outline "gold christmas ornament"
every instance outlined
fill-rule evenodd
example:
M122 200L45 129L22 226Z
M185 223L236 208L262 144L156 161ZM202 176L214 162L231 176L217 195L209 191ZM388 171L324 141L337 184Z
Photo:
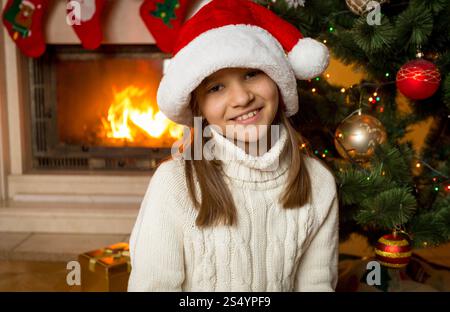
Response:
M367 7L370 2L374 2L376 1L370 0L346 0L346 3L348 7L354 14L359 15L363 15L363 14L368 12L371 6ZM380 4L385 2L388 0L378 0L377 2Z
M359 113L345 119L337 128L335 134L335 146L338 152L342 157L348 159L350 157L355 160L363 162L368 160L373 156L376 146L385 142L387 137L385 129L381 122L376 118L366 114L359 114Z

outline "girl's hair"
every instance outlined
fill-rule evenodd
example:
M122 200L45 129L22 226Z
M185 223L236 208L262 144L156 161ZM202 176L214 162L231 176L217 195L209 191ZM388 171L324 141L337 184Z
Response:
M224 180L221 169L221 162L218 160L206 160L204 156L199 160L194 160L193 148L189 148L191 155L190 159L185 159L185 171L187 186L189 192L189 196L194 204L195 208L199 211L196 221L198 228L219 225L232 225L236 224L237 218L237 211L231 193ZM304 141L302 137L294 128L281 107L278 110L273 124L283 124L287 130L289 141L287 153L290 153L292 162L284 191L281 196L280 201L284 209L290 209L300 207L304 205L310 200L311 194L311 181L304 161L305 153L300 149ZM202 115L193 94L191 102L191 107L195 117ZM189 143L192 147L194 135L192 135L193 131L197 131L201 135L207 123L205 119L202 124L202 129L191 129L191 139ZM200 199L197 198L196 191L196 185L194 181L194 173L196 177L200 188ZM202 150L207 141L202 140Z

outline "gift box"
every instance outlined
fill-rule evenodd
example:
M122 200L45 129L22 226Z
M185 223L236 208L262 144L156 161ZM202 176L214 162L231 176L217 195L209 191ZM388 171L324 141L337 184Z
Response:
M122 292L127 291L128 280L131 269L129 254L129 247L127 243L122 243L122 242L103 248L87 252L79 255L79 261L81 269L81 287L82 291L95 292Z

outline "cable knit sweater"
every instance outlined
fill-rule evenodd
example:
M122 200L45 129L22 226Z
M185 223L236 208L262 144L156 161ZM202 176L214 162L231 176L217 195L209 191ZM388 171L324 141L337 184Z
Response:
M224 178L231 191L237 210L238 221L236 226L217 226L212 228L200 229L194 225L197 213L189 199L182 159L166 161L158 167L151 180L130 238L130 252L132 268L128 286L128 291L333 291L337 282L338 230L338 206L335 182L331 174L315 159L307 158L306 162L312 185L312 198L310 203L295 209L284 209L278 201L285 184L290 164L290 158L287 152L288 137L285 129L281 128L280 137L268 152L258 157L246 154L243 150L221 135L214 135L214 153L219 156L240 155L234 159L222 161Z

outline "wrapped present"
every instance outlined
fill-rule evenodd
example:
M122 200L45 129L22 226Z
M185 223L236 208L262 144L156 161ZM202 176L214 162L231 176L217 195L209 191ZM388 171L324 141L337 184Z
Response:
M113 245L100 249L84 253L79 256L79 261L81 268L81 287L82 291L113 292L118 292L127 291L128 280L131 269L131 266L129 254L129 247L127 243L118 243Z

